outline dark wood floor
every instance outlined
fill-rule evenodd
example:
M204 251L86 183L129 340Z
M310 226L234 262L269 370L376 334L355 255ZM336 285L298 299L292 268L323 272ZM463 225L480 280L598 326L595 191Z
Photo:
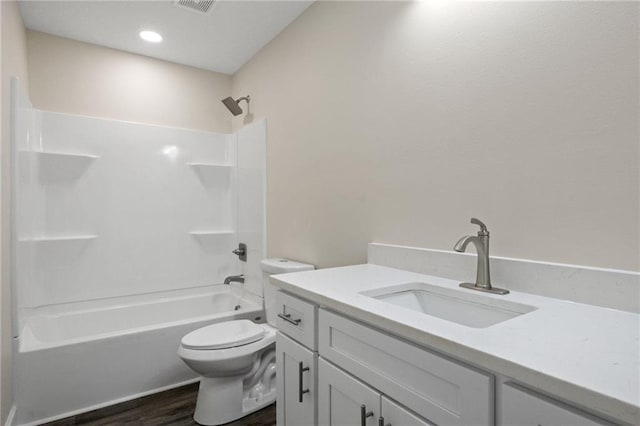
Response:
M48 426L65 426L82 425L99 426L114 425L159 426L168 425L185 426L198 425L192 418L195 406L198 388L198 383L193 384L93 411L46 424ZM276 425L275 414L275 403L240 420L227 424L231 426L272 426Z

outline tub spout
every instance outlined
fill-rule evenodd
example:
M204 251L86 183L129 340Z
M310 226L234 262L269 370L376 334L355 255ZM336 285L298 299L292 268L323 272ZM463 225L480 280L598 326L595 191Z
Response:
M244 283L245 279L243 274L239 274L241 275L230 276L226 277L224 281L224 284L228 285L232 282Z

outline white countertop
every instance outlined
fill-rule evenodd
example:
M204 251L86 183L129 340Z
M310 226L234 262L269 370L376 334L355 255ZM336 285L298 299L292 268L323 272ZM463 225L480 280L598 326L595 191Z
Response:
M631 424L640 424L640 315L632 313L517 292L502 296L479 293L484 296L536 306L537 310L486 328L471 328L390 304L357 293L367 290L410 282L422 282L458 290L458 281L369 264L272 276L272 282L282 289L406 339L432 348L492 372L501 374L555 396ZM459 290L476 294L473 290Z

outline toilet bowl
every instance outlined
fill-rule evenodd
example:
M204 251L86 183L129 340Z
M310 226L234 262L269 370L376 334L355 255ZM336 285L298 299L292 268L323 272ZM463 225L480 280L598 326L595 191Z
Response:
M270 274L311 270L314 266L282 259L266 259L261 262L263 273L264 299L266 317L269 324L258 324L248 320L235 320L213 324L194 331L184 336L177 353L189 367L202 376L194 416L196 422L203 425L220 425L236 420L273 403L276 397L275 335L275 289L269 282Z
M272 403L275 397L275 337L276 329L266 324L256 324L248 320L238 320L214 324L197 330L184 336L178 351L179 355L188 366L202 376L193 420L204 425L219 425L235 420Z

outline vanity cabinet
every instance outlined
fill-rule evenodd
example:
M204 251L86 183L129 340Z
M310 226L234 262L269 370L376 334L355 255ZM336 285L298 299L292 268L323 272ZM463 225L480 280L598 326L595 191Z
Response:
M612 423L593 417L576 409L567 406L558 401L537 394L513 383L504 383L502 387L500 425L505 426L517 425L524 426L612 426Z
M276 306L277 318L276 323L278 330L276 337L277 400L276 413L278 426L316 426L317 410L317 373L316 328L317 306L308 302L285 293L278 291L276 295Z
M277 399L277 425L282 426L292 426L315 425L316 378L317 354L278 332L276 336Z
M425 419L440 425L493 425L493 376L449 359L332 312L320 308L318 323L319 356L329 361L396 401L400 401L407 407Z
M380 394L352 376L340 370L321 358L319 363L318 398L318 424L325 426L363 425L374 426L380 414Z
M316 319L318 310L317 306L308 302L278 290L276 294L276 313L277 311L276 324L278 330L290 337L304 346L314 351L316 350Z
M407 409L396 403L352 376L320 358L318 365L319 376L318 387L318 421L319 425L334 426L359 425L364 426L433 426L433 424L413 414Z
M279 317L276 343L278 376L277 426L425 426L429 425L476 426L604 426L612 424L551 398L537 394L503 376L488 373L360 322L330 311L279 290L277 297Z
M436 425L414 414L407 409L384 396L381 396L381 419L378 424L381 426L436 426Z

